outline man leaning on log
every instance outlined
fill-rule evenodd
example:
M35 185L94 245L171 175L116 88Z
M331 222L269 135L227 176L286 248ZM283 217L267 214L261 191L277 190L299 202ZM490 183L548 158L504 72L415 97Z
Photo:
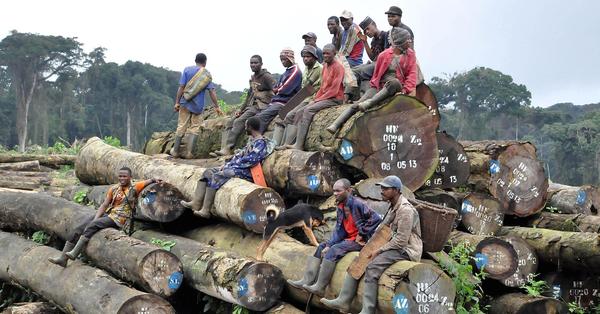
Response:
M252 181L251 168L260 163L273 152L275 144L270 140L262 136L262 123L259 117L254 116L247 119L245 125L246 131L250 138L244 149L239 151L228 161L223 166L206 169L201 178L198 182L192 200L188 202L182 201L182 205L193 210L194 214L204 218L210 218L210 210L213 204L217 190L232 178L236 177Z
M154 178L138 182L132 185L132 172L130 168L126 167L122 167L118 172L118 179L119 183L110 188L107 192L105 200L99 207L94 218L90 222L83 223L76 227L72 237L65 245L60 256L53 258L49 258L49 261L62 267L66 267L68 259L75 260L84 249L91 237L100 230L108 228L119 228L130 231L133 227L132 220L133 215L139 193L148 185L154 183L161 183L162 180Z
M385 270L397 261L404 260L419 261L423 250L421 236L419 213L401 193L402 181L396 176L389 176L377 184L381 187L381 195L384 200L390 202L390 206L383 220L382 226L391 228L392 236L388 242L369 256L371 259L364 274L365 282L361 314L374 314L377 306L378 281ZM356 293L359 280L346 273L340 295L335 299L331 300L323 298L321 302L328 307L337 309L343 312L348 312L352 300Z
M309 257L307 263L307 267L302 279L297 281L288 280L289 284L295 287L306 290L314 294L322 296L334 272L337 262L349 252L360 251L373 234L381 221L381 216L359 199L353 196L350 182L346 179L340 179L334 184L333 189L337 204L337 221L334 230L329 241L324 242L319 245L314 255Z

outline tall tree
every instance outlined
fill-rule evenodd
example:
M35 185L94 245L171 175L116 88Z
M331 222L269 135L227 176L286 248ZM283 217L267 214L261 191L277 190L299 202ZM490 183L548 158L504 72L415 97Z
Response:
M18 141L20 151L24 151L27 140L28 121L30 105L37 87L43 82L77 66L83 57L82 45L74 38L67 38L60 36L48 36L12 31L10 35L4 38L0 43L0 66L5 66L10 75L16 96L16 125Z

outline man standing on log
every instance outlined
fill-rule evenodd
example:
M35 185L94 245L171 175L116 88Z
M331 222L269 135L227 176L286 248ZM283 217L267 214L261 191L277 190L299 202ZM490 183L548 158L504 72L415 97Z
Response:
M306 290L317 295L323 295L326 287L329 283L335 269L337 262L349 252L360 251L373 234L381 221L381 217L358 198L352 196L352 190L350 181L346 179L340 179L334 184L333 189L337 204L337 220L335 228L331 236L330 240L320 244L317 249L314 255L308 258L307 267L301 280L296 281L288 280L289 284L295 287Z
M66 242L64 247L60 256L55 258L49 258L49 261L62 267L66 267L68 259L75 260L85 247L89 240L94 234L103 229L110 228L119 228L123 230L131 231L133 227L132 218L139 193L148 185L154 183L160 183L163 181L155 178L131 184L132 172L130 168L126 167L122 167L118 172L118 177L119 183L110 188L107 193L105 200L99 207L93 220L80 225L76 227L72 239Z
M204 218L210 218L210 209L212 208L217 190L232 178L237 177L252 182L251 168L260 163L274 151L274 143L270 140L262 136L262 131L261 120L255 116L246 120L246 131L250 138L245 148L237 153L228 161L223 166L206 169L196 187L193 198L190 202L181 201L182 205L193 210L194 214Z
M392 47L385 50L379 55L376 63L374 72L370 82L370 89L359 99L357 103L353 104L342 113L327 129L330 133L335 133L352 115L358 111L365 111L381 103L398 92L408 95L414 96L416 92L417 71L416 57L414 52L410 47L411 40L409 32L403 28L395 27L389 32Z
M289 144L285 147L301 150L304 150L304 143L307 136L310 124L315 114L324 109L338 105L342 103L344 95L344 88L343 84L344 74L344 68L340 62L335 59L335 47L331 44L327 44L324 48L324 57L325 63L323 68L322 81L320 88L316 94L314 100L305 106L298 109L295 114L294 121L295 127L288 128L286 132L291 132L296 131L295 136L296 140L294 145ZM291 140L286 134L286 141Z
M350 67L355 67L363 63L362 59L364 46L358 35L361 32L359 26L353 23L353 15L350 11L344 10L340 16L340 22L343 28L341 39L340 54L346 57Z
M210 97L219 115L223 114L219 107L215 90L215 86L212 82L212 77L206 69L207 56L202 53L197 53L195 60L196 66L186 67L182 73L179 83L174 110L179 112L175 142L170 154L177 159L181 156L179 151L183 136L187 133L185 158L190 159L193 157L193 149L198 136L201 120L201 115L204 109L205 90L209 90Z
M244 130L246 120L267 108L274 94L273 89L275 83L270 72L262 68L263 64L261 55L255 55L250 58L250 67L253 73L250 79L248 93L245 101L240 109L228 122L225 129L222 134L220 151L212 152L210 155L214 157L221 155L231 155L231 151L235 145L238 138Z
M301 53L305 67L302 79L302 88L308 85L312 86L315 93L321 88L323 67L317 60L317 50L312 46L306 44ZM296 129L294 123L296 119L297 112L313 101L314 94L308 97L301 103L289 112L285 117L283 121L279 118L276 118L275 131L274 129L273 139L277 145L280 145L285 134L285 139L283 139L283 144L287 145L292 144L296 136Z
M365 283L361 314L374 314L377 306L378 281L380 277L387 268L396 262L403 260L419 261L422 253L422 245L419 215L417 211L401 193L402 181L396 176L389 176L377 184L381 187L381 194L384 200L390 202L390 207L383 220L383 224L389 226L392 232L391 240L369 256L371 260L366 269L364 276ZM350 274L346 273L341 291L338 297L332 300L322 298L321 302L328 307L348 312L352 300L356 293L359 280L353 278Z

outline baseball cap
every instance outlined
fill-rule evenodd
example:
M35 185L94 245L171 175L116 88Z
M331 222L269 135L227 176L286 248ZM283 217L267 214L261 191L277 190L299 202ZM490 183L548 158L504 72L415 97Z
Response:
M349 19L353 18L353 14L349 11L347 10L345 10L341 13L340 18Z
M385 14L388 14L402 16L402 11L399 7L395 6L391 6L388 11L385 12Z
M305 34L302 37L302 39L306 39L307 37L317 39L317 38L316 34L312 32L309 32Z
M393 175L385 177L381 182L376 183L376 185L388 188L395 188L399 190L402 188L402 183L400 178L394 175Z

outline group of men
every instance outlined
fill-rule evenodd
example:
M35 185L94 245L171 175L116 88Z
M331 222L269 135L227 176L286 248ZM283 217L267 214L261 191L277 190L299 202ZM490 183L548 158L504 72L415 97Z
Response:
M244 130L245 121L251 117L257 117L261 122L260 130L263 134L274 119L275 126L271 140L281 149L290 148L302 150L314 115L324 109L342 104L348 108L326 129L333 134L356 112L370 109L397 93L415 96L417 85L422 79L414 50L414 36L412 30L401 21L402 11L398 6L392 6L385 12L391 31L380 31L372 17L367 17L357 25L351 12L344 10L341 15L329 17L326 24L333 39L321 49L317 45L317 37L312 31L302 35L305 45L300 53L305 67L303 72L296 62L294 51L290 48L282 49L280 59L285 71L276 82L272 76L263 66L262 57L256 54L250 58L251 75L246 100L228 122L222 136L220 149L210 153L214 157L231 155L238 139ZM191 158L201 123L200 115L204 108L204 93L208 90L217 113L221 114L212 83L208 81L192 98L183 96L198 80L193 79L206 68L206 56L201 53L196 56L196 65L183 70L174 108L180 112L175 141L171 154L176 157ZM303 101L288 102L302 89L309 89ZM186 132L186 154L179 153ZM363 65L363 55L366 50L369 61ZM285 115L279 112L287 106Z

